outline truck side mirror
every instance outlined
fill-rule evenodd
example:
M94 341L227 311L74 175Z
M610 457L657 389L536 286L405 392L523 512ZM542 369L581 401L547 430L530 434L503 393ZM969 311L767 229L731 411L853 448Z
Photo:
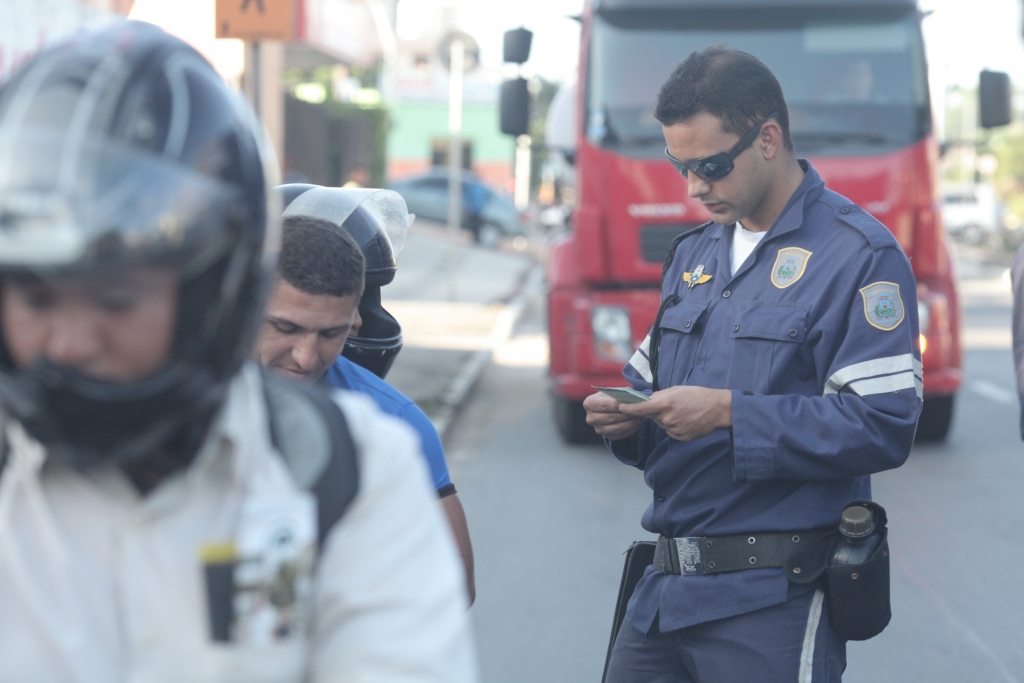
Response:
M528 60L531 48L533 33L527 29L521 27L516 29L510 30L504 33L503 52L503 61L506 62L522 64Z
M980 74L978 97L980 126L987 129L1007 125L1012 121L1012 91L1010 79L1007 73L984 70Z
M503 81L500 91L500 129L502 133L514 136L524 135L528 133L530 102L530 96L527 79L522 78Z

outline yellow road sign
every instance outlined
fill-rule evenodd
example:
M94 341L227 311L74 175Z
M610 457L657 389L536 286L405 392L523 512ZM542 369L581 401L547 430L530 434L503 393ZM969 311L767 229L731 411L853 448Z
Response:
M294 15L293 0L216 0L216 38L234 38L248 41L271 40L289 41L294 37Z

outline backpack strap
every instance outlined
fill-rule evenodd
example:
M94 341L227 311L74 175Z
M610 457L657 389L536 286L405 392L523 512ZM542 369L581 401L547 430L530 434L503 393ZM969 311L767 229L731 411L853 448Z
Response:
M264 372L263 378L272 442L282 455L297 484L316 496L318 521L318 547L322 548L324 542L333 526L342 518L358 491L359 485L359 470L355 447L344 413L328 393L316 387L308 387L281 379Z

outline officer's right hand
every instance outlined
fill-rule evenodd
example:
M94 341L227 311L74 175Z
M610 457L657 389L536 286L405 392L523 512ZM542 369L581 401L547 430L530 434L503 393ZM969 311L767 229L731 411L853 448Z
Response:
M587 414L586 419L588 424L592 426L599 435L604 436L612 440L620 440L631 436L637 432L644 419L626 415L619 410L620 402L602 393L598 392L586 398L582 404Z

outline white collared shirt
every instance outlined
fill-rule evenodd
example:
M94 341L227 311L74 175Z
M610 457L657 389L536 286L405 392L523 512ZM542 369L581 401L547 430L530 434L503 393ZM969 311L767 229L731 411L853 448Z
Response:
M44 449L15 423L7 424L8 459L0 478L0 682L208 682L474 682L476 677L461 562L430 485L413 431L377 410L368 399L346 391L336 393L359 453L360 489L345 516L337 523L324 544L315 581L311 634L263 647L215 643L210 638L205 586L199 548L234 537L241 506L248 496L289 494L297 490L289 472L271 444L259 373L247 366L232 383L226 403L194 463L143 498L116 467L85 475L46 460Z

